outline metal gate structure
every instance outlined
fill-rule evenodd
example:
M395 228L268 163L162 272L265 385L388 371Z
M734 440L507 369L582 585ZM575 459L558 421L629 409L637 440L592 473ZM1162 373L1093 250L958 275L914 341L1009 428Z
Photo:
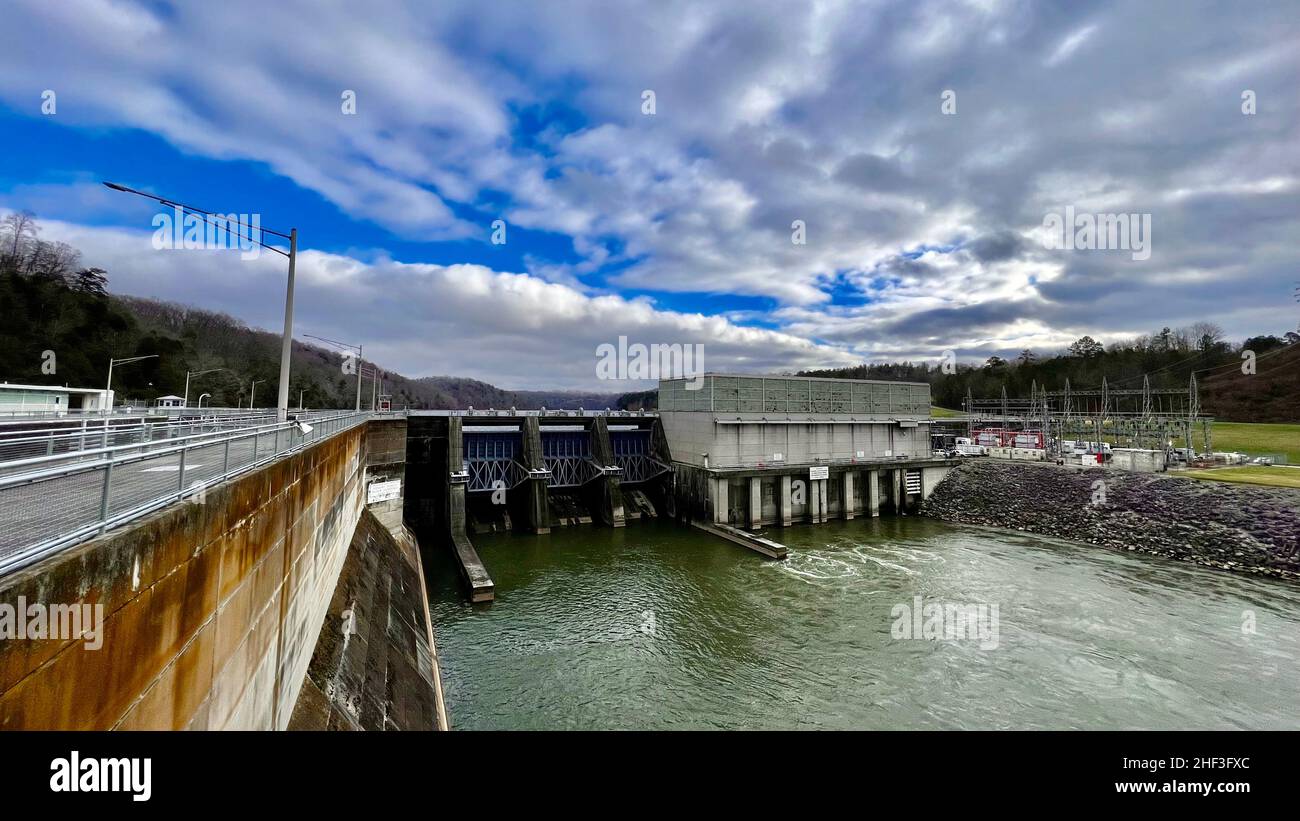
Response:
M518 430L503 429L502 431L463 431L463 450L468 492L482 492L513 488L528 478L528 470L518 459L521 449L521 436Z
M670 470L669 466L652 457L651 431L647 429L616 430L612 428L609 433L615 464L622 469L621 483L625 484L643 482L660 475Z

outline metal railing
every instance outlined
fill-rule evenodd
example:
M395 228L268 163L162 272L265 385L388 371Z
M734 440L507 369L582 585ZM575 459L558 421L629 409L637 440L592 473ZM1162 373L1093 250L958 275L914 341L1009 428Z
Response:
M97 449L120 445L147 445L158 442L165 443L176 438L194 434L236 430L276 422L276 413L272 411L233 416L221 416L192 413L188 416L166 421L157 418L121 420L84 420L70 425L21 429L0 429L0 474L12 472L11 464L23 459ZM311 419L340 412L297 412L296 418Z
M517 417L534 416L550 418L572 417L576 418L617 417L637 418L658 416L657 411L635 411L606 409L602 410L566 409L499 409L493 408L481 409L469 408L461 410L439 409L424 410L412 409L404 411L407 416L455 417Z
M178 501L203 503L207 488L335 435L368 420L369 412L314 416L307 421L308 431L296 421L217 428L171 436L11 460L0 465L0 577L51 554Z

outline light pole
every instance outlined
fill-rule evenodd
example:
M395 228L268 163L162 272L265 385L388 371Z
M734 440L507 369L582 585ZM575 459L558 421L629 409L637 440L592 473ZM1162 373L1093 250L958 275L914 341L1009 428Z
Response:
M250 387L250 412L254 407L253 399L255 396L255 387L259 382L263 382L268 381L264 379L262 380L252 380Z
M363 349L361 345L355 345L308 334L304 334L305 337L310 338L330 344L342 347L355 349L356 353L356 368L357 380L356 401L356 411L360 412L361 402L362 362L362 355Z
M117 359L111 358L105 392L105 398L109 403L108 410L111 414L111 400L109 397L111 390L111 383L114 365L123 364L128 364L147 359L158 358L159 355L144 355L142 356L130 357Z
M198 397L197 409L202 410L202 402L205 397L210 397L212 394L206 392L201 394L199 398Z
M209 373L227 370L226 368L222 367L223 368L218 368L196 371L188 371L186 375L186 380L183 407L188 407L188 393L191 376L200 376Z
M372 378L371 412L376 411L376 398L377 382L379 378L379 373L376 365L372 365L369 371L369 374Z
M279 421L286 421L289 390L290 359L292 343L293 305L295 280L297 237L297 229L293 227L288 234L258 227L258 234L265 233L289 240L289 248L287 252L261 241L259 237L247 236L240 231L237 236L286 257L288 261L288 271L280 368L280 381L277 413ZM228 230L232 224L245 228L253 228L241 221L222 218L220 223L214 222L213 213L114 183L104 181L103 184L113 190L137 195L153 200L182 212L187 211L199 216L204 222Z

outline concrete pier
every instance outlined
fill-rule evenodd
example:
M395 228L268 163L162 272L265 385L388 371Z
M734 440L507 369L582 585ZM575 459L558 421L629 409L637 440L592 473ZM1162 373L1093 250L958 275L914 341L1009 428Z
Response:
M842 517L846 520L850 520L854 518L854 472L847 471L842 474L843 489L842 498L844 501L842 507Z
M756 552L768 558L782 560L787 558L788 552L784 545L751 533L723 524L710 524L698 522L692 522L694 527Z
M597 464L608 469L605 473L593 481L595 488L594 502L592 506L601 523L616 528L625 526L625 518L619 476L611 470L616 463L610 438L606 417L595 417L589 429L591 454Z
M408 419L406 486L404 516L425 550L450 547L472 602L491 601L494 596L494 586L467 533L466 488L468 477L464 469L462 420L455 416L425 417L410 415Z
M534 534L545 534L551 531L551 517L547 487L548 480L543 456L539 423L537 417L525 417L522 421L523 464L530 473L522 489L524 514L527 529Z

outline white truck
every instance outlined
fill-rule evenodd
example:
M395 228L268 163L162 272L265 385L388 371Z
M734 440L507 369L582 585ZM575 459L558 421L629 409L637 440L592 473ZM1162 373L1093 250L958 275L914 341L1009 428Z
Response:
M1063 455L1074 455L1103 454L1110 455L1112 452L1111 444L1103 442L1099 443L1097 442L1066 440L1062 440L1061 445L1061 450Z
M989 453L987 447L983 445L973 443L971 439L966 437L959 437L955 439L955 449L960 456L985 456Z

